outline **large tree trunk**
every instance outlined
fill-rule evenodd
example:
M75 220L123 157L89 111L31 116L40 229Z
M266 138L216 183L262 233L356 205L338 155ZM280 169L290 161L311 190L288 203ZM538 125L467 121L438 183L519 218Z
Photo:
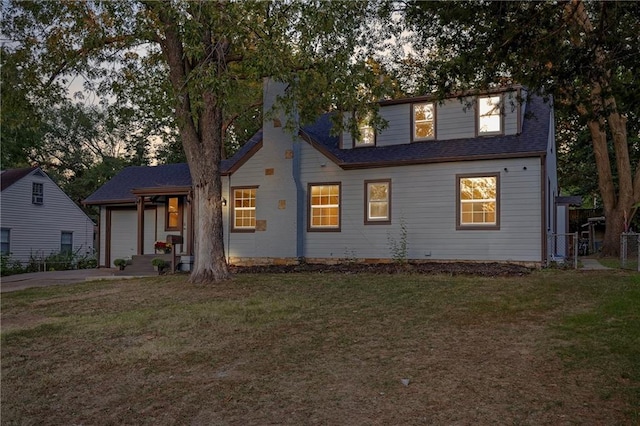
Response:
M615 98L611 95L610 84L612 72L607 63L607 53L602 46L595 46L593 73L591 88L591 110L578 106L579 113L588 118L588 127L591 133L598 176L599 191L603 202L606 229L601 254L605 256L618 256L620 247L620 234L628 230L628 226L631 219L633 204L637 202L640 195L640 170L636 170L636 177L633 181L629 152L626 124L627 119L619 113ZM572 0L566 7L567 17L577 25L583 33L589 34L594 32L594 27L582 1ZM618 187L616 192L608 149L607 128L613 141L615 161L616 161ZM573 42L581 45L583 37L580 33Z
M220 166L222 147L223 112L222 108L209 87L200 87L201 92L193 95L199 98L193 103L189 91L189 77L195 74L194 67L200 67L209 72L219 72L224 53L224 44L218 43L214 48L209 31L203 30L202 38L205 49L197 61L189 60L185 53L178 25L173 16L165 7L172 7L164 3L148 2L148 7L156 11L163 26L164 38L159 40L169 68L169 75L176 100L176 109L177 123L190 170L194 194L193 201L195 240L194 266L190 278L191 283L210 283L228 279L230 275L225 259L221 199L222 201Z

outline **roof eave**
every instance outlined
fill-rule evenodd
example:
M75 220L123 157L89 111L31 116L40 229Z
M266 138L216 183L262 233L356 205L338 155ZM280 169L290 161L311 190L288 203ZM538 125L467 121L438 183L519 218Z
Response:
M543 151L537 151L537 152L515 153L502 154L496 155L492 154L469 156L457 156L434 158L427 158L403 160L397 160L377 162L365 162L343 163L339 164L342 169L347 170L391 167L438 163L466 161L492 160L503 159L523 158L542 157L547 153Z

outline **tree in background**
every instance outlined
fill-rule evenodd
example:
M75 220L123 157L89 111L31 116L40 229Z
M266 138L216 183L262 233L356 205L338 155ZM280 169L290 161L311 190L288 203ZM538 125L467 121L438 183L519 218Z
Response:
M384 37L387 26L376 25L377 5L371 2L280 1L276 2L252 1L232 2L188 1L92 2L15 2L9 4L5 32L14 38L17 52L25 57L21 64L34 74L35 95L48 96L50 89L64 89L69 76L82 75L104 96L115 97L115 103L142 112L145 106L158 105L150 111L163 120L157 123L159 128L176 128L191 172L196 233L194 266L190 278L191 282L214 282L228 278L222 234L221 184L220 169L225 131L233 130L237 136L236 143L244 137L241 121L253 119L260 100L262 79L267 76L291 84L280 104L285 111L305 122L330 109L350 110L384 94L384 81L367 60L378 37ZM286 123L293 130L297 122Z
M626 230L640 198L640 169L637 156L640 110L637 95L640 89L640 2L585 2L573 0L569 1L521 2L410 2L403 9L409 28L413 30L415 54L404 62L403 73L406 82L421 91L435 91L443 95L462 89L519 83L526 86L534 93L553 96L556 108L566 110L565 114L575 116L576 127L570 130L577 135L570 152L577 155L584 150L580 130L587 129L597 174L598 189L606 218L606 230L602 250L604 255L617 255L619 248L619 234Z

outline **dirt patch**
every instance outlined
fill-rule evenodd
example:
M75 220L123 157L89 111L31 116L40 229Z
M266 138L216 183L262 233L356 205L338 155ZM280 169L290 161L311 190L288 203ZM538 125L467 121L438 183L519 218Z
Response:
M348 263L332 265L303 263L298 265L272 265L250 266L230 266L232 273L329 273L352 274L366 273L379 274L393 274L402 273L460 275L469 275L490 277L507 276L522 276L531 273L534 269L522 265L503 263L441 262L431 262L427 263L408 263L404 264L390 263L371 264L361 263Z

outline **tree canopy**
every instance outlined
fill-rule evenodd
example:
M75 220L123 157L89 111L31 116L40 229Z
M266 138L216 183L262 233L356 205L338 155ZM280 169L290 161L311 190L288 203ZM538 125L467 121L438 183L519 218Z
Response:
M22 58L21 64L33 89L30 95L35 99L60 97L73 77L80 75L86 79L88 87L138 118L149 118L159 130L176 129L192 176L196 234L194 267L190 276L192 282L211 282L228 278L222 235L220 160L226 155L223 149L225 135L229 144L240 143L247 134L243 132L258 116L263 78L268 77L289 83L289 89L279 106L292 113L295 99L296 117L305 122L330 109L351 110L383 95L387 83L371 59L379 38L384 38L387 27L379 24L377 2L265 1L156 1L118 2L98 1L76 2L14 1L8 3L4 33L12 35L11 51ZM163 151L166 158L176 158L175 151ZM287 125L293 129L297 123L291 122Z
M597 173L598 190L603 203L607 224L602 253L615 255L619 248L618 235L627 229L634 211L633 205L640 201L640 169L637 154L640 108L635 98L640 91L640 82L637 78L640 70L640 2L568 1L519 2L477 1L443 2L409 2L403 10L413 37L415 53L402 63L404 83L418 91L434 91L443 95L462 89L489 87L497 85L524 84L534 93L553 97L556 107L574 116L575 127L571 129L576 135L583 129L588 130ZM583 140L578 136L576 142Z

